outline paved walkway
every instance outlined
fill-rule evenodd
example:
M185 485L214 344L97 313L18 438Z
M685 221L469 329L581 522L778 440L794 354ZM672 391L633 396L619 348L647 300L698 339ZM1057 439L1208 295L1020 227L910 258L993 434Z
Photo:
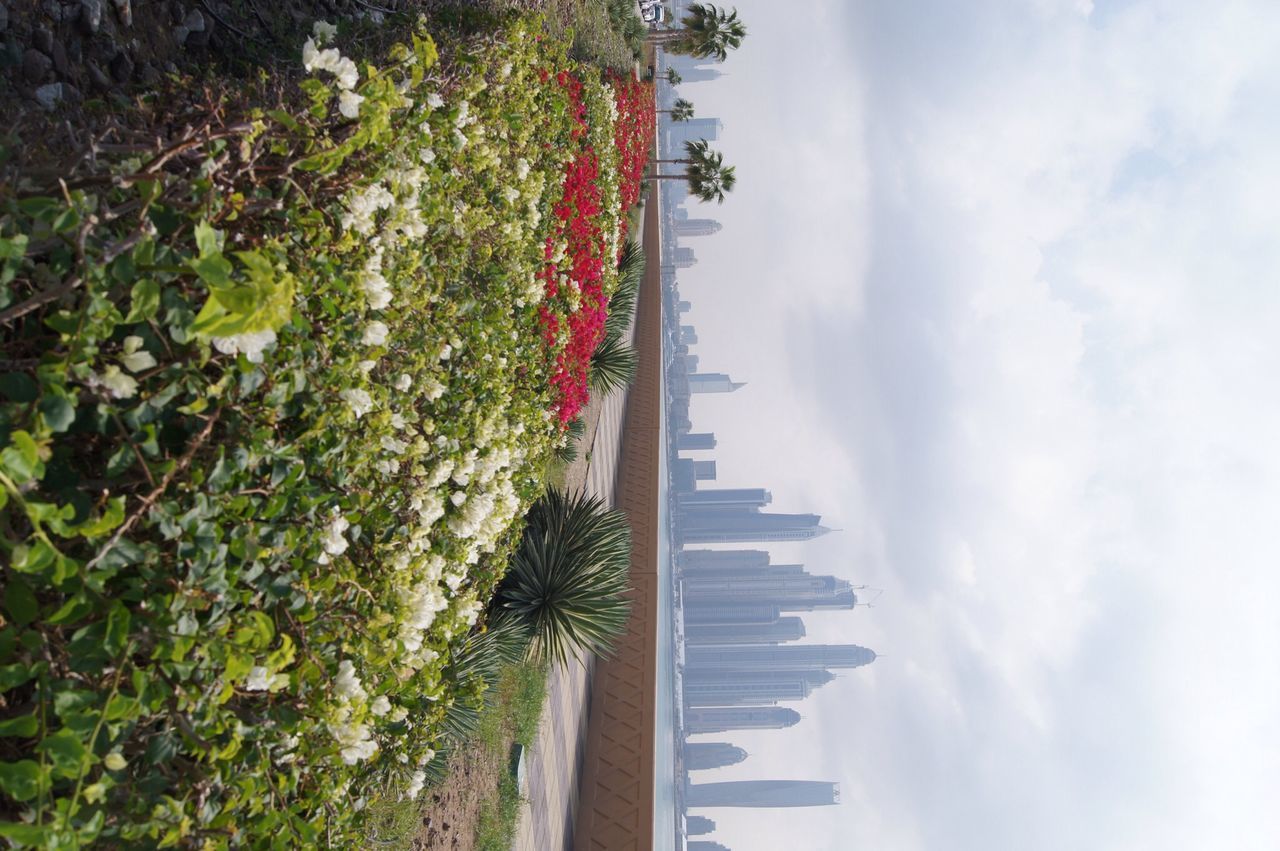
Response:
M576 663L566 668L554 667L548 679L547 698L537 737L526 758L526 804L523 808L513 851L572 851L574 822L577 810L578 782L589 715L590 678L595 659L589 659L585 665ZM619 453L627 392L623 390L610 395L604 402L593 438L585 488L614 507ZM634 339L634 323L627 336Z

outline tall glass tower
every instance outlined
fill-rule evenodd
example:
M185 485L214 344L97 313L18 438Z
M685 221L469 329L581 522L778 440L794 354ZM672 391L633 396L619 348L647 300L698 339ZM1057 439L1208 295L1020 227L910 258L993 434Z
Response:
M700 646L686 648L686 670L705 669L724 671L794 670L833 668L853 668L869 664L876 659L875 651L856 645L838 645L809 644L803 645L711 647Z
M688 786L687 799L689 807L798 807L832 805L839 802L839 784L820 781L780 780L756 780L698 784Z

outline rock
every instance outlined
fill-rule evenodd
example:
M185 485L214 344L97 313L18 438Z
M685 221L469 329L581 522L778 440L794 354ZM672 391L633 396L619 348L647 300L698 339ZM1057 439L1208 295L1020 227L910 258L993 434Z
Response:
M0 33L5 32L8 28L8 21L9 17L6 3L0 2Z
M139 77L143 83L150 86L156 84L161 78L161 74L158 68L150 62L144 62L139 70Z
M120 83L128 82L132 78L134 70L134 64L127 54L121 50L109 63L109 69L113 79Z
M79 65L83 59L83 40L78 36L72 36L67 43L66 51L68 60L73 65Z
M189 31L184 25L177 25L172 28L171 32L176 44L181 45L185 43L189 35Z
M68 57L66 48L61 41L55 41L52 47L52 56L53 66L55 70L59 75L64 77L68 75Z
M85 29L92 34L96 34L100 30L103 11L102 0L81 0L81 22Z
M62 99L69 103L78 104L82 99L82 94L75 86L69 83L62 83Z
M44 109L48 111L52 111L58 102L62 100L64 96L63 89L63 84L59 82L44 85L37 88L34 93L35 100Z
M23 72L27 80L33 83L37 83L44 79L52 68L53 62L48 56L34 48L28 48L23 55Z
M165 72L171 74L178 74L179 70L178 66L173 61L169 61L165 63L164 68Z
M114 7L118 16L125 27L131 27L132 23L132 15L131 0L113 0Z
M55 22L60 22L63 17L63 10L61 4L56 0L46 0L42 5L42 8L48 18Z
M192 47L204 47L208 45L212 34L210 28L206 27L205 30L197 32L190 32L186 41L186 45Z
M111 89L111 80L98 64L91 60L87 63L87 67L90 80L94 88L101 91L105 91Z
M191 33L201 32L205 31L206 25L205 18L199 10L193 10L183 19L183 24Z
M51 55L53 47L53 37L50 30L42 26L36 26L32 32L32 43L35 48L46 55Z

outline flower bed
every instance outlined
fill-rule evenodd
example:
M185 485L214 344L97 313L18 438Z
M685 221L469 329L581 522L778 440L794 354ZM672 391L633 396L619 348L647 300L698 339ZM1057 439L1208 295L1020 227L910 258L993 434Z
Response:
M561 48L518 23L487 39L452 39L443 69L425 32L371 64L341 55L332 30L320 25L302 55L308 71L298 103L228 121L229 105L174 117L175 135L154 146L143 136L123 140L70 178L66 192L0 200L0 315L8 371L0 375L0 519L5 525L4 621L0 628L0 834L17 843L68 847L97 840L123 845L316 847L360 842L359 809L370 794L418 793L452 703L475 699L476 683L454 664L498 577L561 429L568 396L564 382L602 322L622 220L612 90L591 72L574 69L580 88L541 80L539 68L571 68ZM548 336L548 315L568 329Z

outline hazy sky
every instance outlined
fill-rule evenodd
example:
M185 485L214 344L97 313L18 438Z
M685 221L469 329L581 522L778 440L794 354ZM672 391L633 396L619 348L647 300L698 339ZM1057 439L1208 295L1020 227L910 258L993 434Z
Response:
M873 646L884 658L827 686L800 707L807 719L791 733L728 736L753 752L743 765L699 779L790 777L841 781L843 806L801 811L704 811L723 825L714 837L736 851L826 849L1056 851L1280 848L1280 318L1280 2L1178 2L814 0L801 4L738 0L751 34L717 82L680 87L702 114L724 119L722 150L739 171L739 188L715 214L726 225L718 236L690 240L700 264L681 274L704 370L726 370L750 385L732 396L697 400L694 429L718 432L721 486L770 486L778 510L816 511L845 532L777 553L885 590L876 608L808 619L811 635Z

